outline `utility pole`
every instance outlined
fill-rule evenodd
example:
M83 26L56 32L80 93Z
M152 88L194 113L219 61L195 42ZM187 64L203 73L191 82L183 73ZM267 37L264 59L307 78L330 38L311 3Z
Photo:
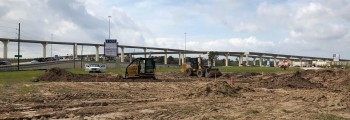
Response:
M83 57L83 44L82 46L81 55L80 60L81 58L81 68L83 68L83 63L82 65Z
M52 56L52 46L53 34L51 32L51 58Z
M186 43L187 45L186 40L186 35L187 33L185 31L184 35L185 33L185 46L184 57L186 60Z
M18 72L20 68L19 67L20 63L19 65L20 53L20 24L19 22L18 36L18 48L17 61L18 64L17 67Z
M110 38L110 20L111 16L107 16L109 17L109 40Z

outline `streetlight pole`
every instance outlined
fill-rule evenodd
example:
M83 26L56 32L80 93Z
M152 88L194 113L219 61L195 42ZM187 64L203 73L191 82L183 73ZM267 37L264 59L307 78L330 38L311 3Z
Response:
M109 20L109 40L110 38L110 20L111 16L108 16Z
M53 34L51 32L51 58L52 56L52 46Z
M185 47L184 56L186 60L186 35L187 33L186 32L184 33L185 37Z
M19 25L18 28L18 48L17 61L17 70L19 71L20 70L19 66L20 66L19 62L20 56L20 23L17 25Z

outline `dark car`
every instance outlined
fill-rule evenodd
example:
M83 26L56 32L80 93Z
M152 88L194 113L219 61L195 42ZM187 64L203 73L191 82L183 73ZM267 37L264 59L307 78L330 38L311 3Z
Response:
M11 65L11 62L7 61L0 61L0 65Z

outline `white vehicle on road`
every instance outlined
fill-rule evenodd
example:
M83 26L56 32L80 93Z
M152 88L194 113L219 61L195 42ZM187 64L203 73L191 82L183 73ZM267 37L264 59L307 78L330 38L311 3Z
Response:
M106 71L106 65L105 64L93 63L88 63L90 64L85 64L85 71L89 71L89 73L93 72L97 72L100 73Z

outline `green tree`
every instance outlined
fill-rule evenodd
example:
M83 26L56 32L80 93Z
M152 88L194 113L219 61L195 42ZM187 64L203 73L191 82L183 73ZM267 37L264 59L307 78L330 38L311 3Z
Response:
M175 59L171 56L169 56L168 59L168 63L171 64L176 64L176 63Z
M210 66L214 65L213 64L213 61L218 59L219 55L218 56L218 52L210 51L208 54L208 58L210 62Z

